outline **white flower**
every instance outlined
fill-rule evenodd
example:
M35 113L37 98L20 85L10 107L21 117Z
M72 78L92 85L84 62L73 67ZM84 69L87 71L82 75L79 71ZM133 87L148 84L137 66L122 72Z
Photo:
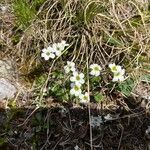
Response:
M69 46L69 44L67 44L65 40L62 40L61 43L64 47Z
M81 104L82 103L87 103L89 100L89 95L87 91L85 94L80 94L79 96Z
M120 72L122 70L121 66L117 65L114 63L110 64L109 63L109 67L113 73Z
M52 59L55 58L55 54L52 52L54 52L52 47L49 46L47 49L45 47L42 51L41 56L42 57L46 60L49 60L51 57Z
M70 76L70 81L77 83L82 84L85 82L84 79L84 74L83 73L73 72L73 76L71 78Z
M109 63L109 68L110 68L114 75L113 79L112 80L113 82L120 81L124 81L125 80L124 73L125 75L125 70L120 67L122 66L117 65L114 63L110 64Z
M62 52L65 48L65 46L68 46L70 44L66 44L66 41L62 40L61 43L55 43L52 45L54 52L56 55L56 56L60 56Z
M70 94L72 95L79 96L80 95L82 91L81 90L81 84L74 84L73 88L70 90Z
M100 71L103 69L97 64L93 64L91 65L90 66L91 71L90 74L94 76L99 76L100 75Z
M60 43L54 43L52 46L55 54L57 55L55 56L60 56L62 52L64 49Z
M75 72L75 63L70 61L67 61L67 65L65 66L64 67L66 73L69 73L70 71Z
M112 81L114 82L118 81L122 81L126 78L124 78L125 70L123 69L120 70L122 71L114 73L114 76Z

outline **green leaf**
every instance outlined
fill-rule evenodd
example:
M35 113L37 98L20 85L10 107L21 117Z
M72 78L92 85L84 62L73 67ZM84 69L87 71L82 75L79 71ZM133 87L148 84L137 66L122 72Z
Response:
M38 77L37 77L35 81L37 86L40 86L41 85L46 81L47 77L44 73L43 75L42 75Z
M96 94L95 92L94 98L96 102L100 102L103 101L104 97L101 93L97 92Z
M121 41L118 39L113 37L109 37L108 43L112 44L116 46L122 46L123 45Z
M52 73L52 77L55 78L60 79L64 78L64 74L63 73L59 71L56 71Z
M0 146L1 146L6 143L7 143L6 139L1 137L0 138Z
M100 82L101 78L102 77L97 76L99 77L92 77L90 81L93 83L98 82Z
M144 74L146 75L141 76L141 79L142 81L150 83L150 75L148 74Z
M128 79L123 82L118 84L118 90L122 92L125 96L130 96L131 93L135 85L135 83L133 79L130 78Z

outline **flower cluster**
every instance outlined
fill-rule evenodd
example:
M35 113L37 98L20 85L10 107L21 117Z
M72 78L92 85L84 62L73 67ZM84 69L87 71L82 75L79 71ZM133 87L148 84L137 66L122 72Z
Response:
M70 94L72 95L76 95L74 96L79 97L81 103L87 103L89 100L89 93L87 92L86 91L83 95L82 93L82 89L81 91L82 86L85 82L84 77L86 76L82 73L80 73L76 70L75 65L75 63L70 61L67 61L67 65L65 66L64 67L65 73L70 73L71 71L72 76L70 78L71 83L72 81L71 86ZM91 64L89 68L90 68L91 72L90 70L90 75L94 76L98 76L100 75L100 71L103 69L97 64Z
M83 73L79 73L76 69L75 67L75 63L70 61L67 61L67 65L65 66L64 67L65 73L70 73L71 71L71 75L70 80L72 83L71 82L71 87L70 94L75 96L78 97L79 97L81 103L87 103L89 99L87 91L85 94L82 94L82 89L81 91L82 86L85 82L84 78L84 74Z
M109 63L109 68L110 68L113 74L114 75L112 80L113 82L120 81L124 81L125 77L124 79L125 70L124 69L123 70L121 66L117 65L114 63L110 64Z
M89 102L89 94L88 92L84 92L82 91L83 87L83 85L85 82L85 75L81 72L78 71L75 66L75 63L71 61L67 61L67 65L64 66L64 69L66 74L70 73L71 75L70 79L71 83L71 87L70 94L75 96L79 98L81 103L85 103ZM56 56L60 56L64 50L66 46L70 45L66 43L67 42L63 40L59 43L55 43L48 47L43 49L41 55L45 60L49 60L50 58L54 59ZM112 81L114 82L119 81L124 81L125 77L124 78L125 70L126 69L122 69L122 67L118 65L114 64L116 63L112 63L108 65L110 66L109 67L112 73L113 73L113 77ZM91 64L89 67L90 71L89 74L96 77L100 76L102 68L97 64Z
M51 44L53 45L46 48L45 47L42 51L41 56L42 57L46 60L49 60L50 58L54 59L56 56L60 56L62 52L65 48L65 47L69 45L70 44L65 43L67 42L63 40L59 43L58 43Z

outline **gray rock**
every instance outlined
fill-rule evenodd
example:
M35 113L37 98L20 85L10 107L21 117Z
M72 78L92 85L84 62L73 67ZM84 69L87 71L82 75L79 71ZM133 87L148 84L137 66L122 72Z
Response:
M11 62L9 61L4 61L0 60L0 77L2 77L6 78L6 77L10 79L12 78L14 73L13 68L11 65Z
M10 99L14 98L16 91L17 93L17 89L16 86L17 88L16 82L14 76L14 70L12 66L10 61L6 61L0 60L0 100L6 99Z
M9 80L2 78L0 78L0 98L1 100L6 99L10 99L14 98L16 91L17 93L17 89Z

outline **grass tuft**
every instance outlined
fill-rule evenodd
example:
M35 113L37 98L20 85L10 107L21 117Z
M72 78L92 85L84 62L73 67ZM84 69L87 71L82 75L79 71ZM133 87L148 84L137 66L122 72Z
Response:
M17 18L16 22L19 27L26 29L37 16L36 15L39 8L42 4L45 1L43 0L35 0L31 2L28 0L14 0L13 3L12 7L13 6L14 13Z

